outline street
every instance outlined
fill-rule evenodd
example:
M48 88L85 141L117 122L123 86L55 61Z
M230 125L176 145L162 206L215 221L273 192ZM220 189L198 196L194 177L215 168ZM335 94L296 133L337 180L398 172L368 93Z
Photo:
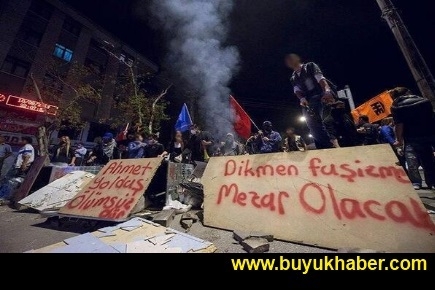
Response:
M47 222L47 218L29 209L21 211L15 210L7 206L0 206L0 253L15 253L24 252L40 248L63 241L65 239L84 233L88 231L81 223L75 222L70 223L68 226L60 227L55 223L51 222ZM212 242L217 248L217 253L245 253L241 245L234 240L232 236L232 232L203 226L200 222L193 224L188 234ZM326 253L335 251L326 249L275 240L270 243L270 248L269 252L274 253ZM428 209L435 210L435 192L427 190L418 191L420 197ZM177 215L171 225L175 230L183 231L179 222L181 215ZM435 223L435 214L431 213L431 218Z
M87 232L79 223L73 224L66 229L60 229L58 226L46 221L47 219L30 210L21 211L17 211L7 206L2 206L0 209L0 232L2 233L0 237L0 252L5 253L12 253L23 252L44 247L53 244L60 242L65 239ZM217 253L245 253L241 245L234 240L231 232L203 226L199 221L190 228L189 234L211 242L218 248ZM270 244L270 252L275 253L322 253L331 252L330 250L296 244L280 241L275 241ZM171 225L175 230L184 231L179 224L181 215L177 215Z

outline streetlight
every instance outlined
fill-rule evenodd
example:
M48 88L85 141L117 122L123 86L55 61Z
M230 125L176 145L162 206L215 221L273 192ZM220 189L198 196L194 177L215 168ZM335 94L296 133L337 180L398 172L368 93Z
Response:
M313 135L311 134L308 135L309 138L313 138Z
M305 116L301 116L299 119L300 122L306 122L306 117Z

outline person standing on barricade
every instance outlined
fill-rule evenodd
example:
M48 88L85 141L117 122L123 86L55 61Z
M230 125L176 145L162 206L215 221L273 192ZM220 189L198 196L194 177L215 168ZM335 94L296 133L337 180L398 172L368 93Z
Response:
M323 117L324 103L327 103L334 99L333 93L327 81L318 65L312 62L303 63L298 55L294 54L288 54L285 58L285 62L288 68L292 69L293 73L290 79L295 94L298 98L308 127L315 140L316 149L325 149L335 147L339 147L338 142L336 138L328 135L323 122Z

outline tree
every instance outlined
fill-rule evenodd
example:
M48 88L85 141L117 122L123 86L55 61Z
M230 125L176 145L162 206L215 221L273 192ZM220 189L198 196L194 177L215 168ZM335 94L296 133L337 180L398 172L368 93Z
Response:
M104 79L99 70L94 67L89 67L76 63L69 63L55 59L51 59L47 65L46 73L41 86L31 74L32 84L28 89L30 93L34 93L40 102L44 104L56 105L58 108L56 115L49 115L45 111L45 122L38 129L37 137L40 155L44 156L48 155L49 137L54 130L62 128L62 126L74 129L81 129L85 122L81 117L83 108L83 101L96 104L101 98L101 91L104 83Z
M76 63L67 63L53 58L47 65L47 69L44 79L39 83L31 77L33 80L33 85L29 87L30 92L35 94L40 100L39 101L47 104L59 106L55 116L50 115L49 121L50 125L49 131L67 126L73 129L81 129L87 121L82 119L82 112L85 104L97 104L101 99L102 90L105 80L98 68L90 67Z
M133 66L128 66L124 73L120 75L117 81L117 90L115 98L116 103L115 108L116 112L111 119L112 126L117 127L125 125L127 123L138 123L146 126L143 133L152 133L159 130L161 122L169 119L165 112L168 102L164 99L172 85L171 85L160 91L155 85L156 76L150 73L142 74L137 74Z

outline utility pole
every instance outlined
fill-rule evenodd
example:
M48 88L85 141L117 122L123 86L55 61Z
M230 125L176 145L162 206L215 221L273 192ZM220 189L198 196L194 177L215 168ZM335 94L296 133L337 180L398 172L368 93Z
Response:
M376 0L382 12L382 17L386 20L394 35L399 45L411 71L422 95L431 101L431 102L435 109L435 80L424 59L417 47L402 19L399 13L393 4L391 0Z

